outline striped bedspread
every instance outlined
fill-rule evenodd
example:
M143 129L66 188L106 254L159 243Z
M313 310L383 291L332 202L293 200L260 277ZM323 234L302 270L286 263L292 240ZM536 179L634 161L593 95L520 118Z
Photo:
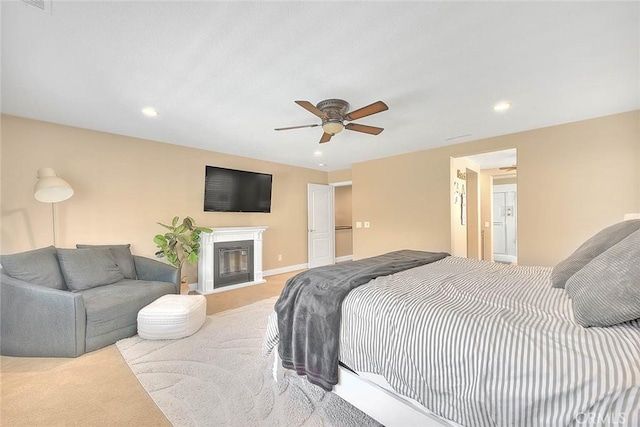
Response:
M343 302L339 360L357 371L379 373L400 393L417 400L437 414L466 426L613 426L640 426L640 322L636 321L608 328L582 328L574 322L570 299L564 290L550 288L550 268L504 265L453 257L449 257L435 263L376 279L352 291ZM277 330L271 317L265 341L265 351L277 343Z

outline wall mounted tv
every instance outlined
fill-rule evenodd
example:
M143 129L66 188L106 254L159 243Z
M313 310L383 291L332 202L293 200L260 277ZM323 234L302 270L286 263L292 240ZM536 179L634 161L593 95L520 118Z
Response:
M269 213L271 209L272 175L268 174L210 166L206 166L205 175L204 204L204 211L221 212L256 212Z

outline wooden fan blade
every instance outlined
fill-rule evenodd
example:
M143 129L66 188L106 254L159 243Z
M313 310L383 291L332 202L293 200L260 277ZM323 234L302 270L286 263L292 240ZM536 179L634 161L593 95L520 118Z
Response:
M277 131L294 129L304 128L308 128L320 126L320 124L311 124L309 125L303 125L295 126L280 128L273 129Z
M344 120L350 121L354 120L374 114L387 110L388 110L388 106L382 101L378 101L374 103L351 112L344 116Z
M328 118L326 114L320 110L315 106L309 102L307 101L296 101L294 102L311 112L313 114L322 119L326 119Z
M325 132L322 136L319 142L320 143L324 143L329 142L332 137L332 135Z
M360 132L376 135L380 134L384 129L382 128L364 125L360 124L353 123L349 123L345 125L345 129Z

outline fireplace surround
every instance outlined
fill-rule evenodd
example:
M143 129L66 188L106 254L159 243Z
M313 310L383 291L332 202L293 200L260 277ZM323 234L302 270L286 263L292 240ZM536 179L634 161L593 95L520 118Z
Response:
M252 227L221 227L213 228L213 233L202 233L200 237L201 246L199 255L197 292L201 294L208 294L264 283L262 267L262 235L267 226L254 226Z

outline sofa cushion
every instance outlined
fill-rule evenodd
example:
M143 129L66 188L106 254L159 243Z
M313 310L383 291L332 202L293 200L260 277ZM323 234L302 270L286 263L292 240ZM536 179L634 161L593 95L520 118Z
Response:
M97 245L77 244L76 248L80 249L95 248L108 248L114 256L116 263L122 272L125 279L137 279L137 275L133 256L130 249L130 244L112 245Z
M79 291L87 289L110 284L123 280L124 276L117 264L111 251L107 248L93 248L89 249L57 249L58 258L63 275L68 288L74 291Z
M27 282L55 289L68 290L59 265L55 247L51 246L43 248L15 254L0 255L0 263L5 273L14 278Z
M111 344L120 339L136 334L138 311L163 295L175 293L175 285L167 282L132 280L123 280L114 284L81 291L84 300L87 317L86 335L87 339L86 352Z
M564 288L568 279L586 265L592 260L636 231L640 229L640 220L628 220L617 223L602 230L583 243L573 254L559 263L553 268L551 276L552 286L555 288Z

